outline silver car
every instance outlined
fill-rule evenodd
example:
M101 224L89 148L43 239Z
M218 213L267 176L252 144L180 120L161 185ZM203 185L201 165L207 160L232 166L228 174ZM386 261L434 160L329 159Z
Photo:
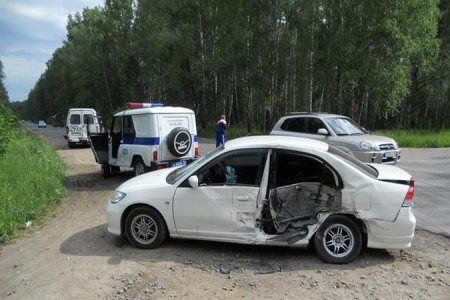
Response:
M294 136L310 138L326 142L337 147L345 152L354 156L360 160L367 163L397 164L401 157L401 150L394 139L381 136L370 135L366 130L353 120L345 116L335 114L319 113L292 113L292 114L282 117L275 125L270 134L273 135L279 135Z

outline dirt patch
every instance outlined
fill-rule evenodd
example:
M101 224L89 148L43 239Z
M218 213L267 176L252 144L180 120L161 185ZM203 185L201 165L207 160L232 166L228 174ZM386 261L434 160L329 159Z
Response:
M209 299L214 298L278 298L296 299L300 297L310 299L377 299L447 299L450 292L450 239L423 231L417 231L412 248L405 251L367 250L350 265L332 265L323 263L314 253L306 249L252 246L184 240L170 240L158 249L145 251L133 248L126 242L112 236L106 232L105 206L115 187L132 176L129 172L104 180L100 174L100 170L88 148L58 150L58 154L67 162L67 183L72 192L41 227L34 226L21 238L0 250L0 299L124 299L173 298Z

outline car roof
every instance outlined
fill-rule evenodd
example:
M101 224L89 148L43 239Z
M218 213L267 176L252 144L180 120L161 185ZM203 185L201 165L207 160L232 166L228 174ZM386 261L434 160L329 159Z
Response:
M114 115L114 116L125 115L148 114L177 114L182 113L189 114L193 114L195 113L191 110L187 108L181 107L164 106L160 107L142 108L134 109L130 109L119 112L115 114Z
M311 150L328 151L329 146L327 143L320 141L306 138L286 136L265 135L263 136L253 136L243 137L227 141L224 146L225 150L230 150L248 148L283 148L288 149L305 151L306 150Z
M324 118L331 117L337 117L348 118L347 116L336 114L321 112L292 112L284 116L285 117L305 116L309 116L324 117Z
M83 111L87 111L96 112L95 109L91 108L71 108L69 109L69 113L72 112Z

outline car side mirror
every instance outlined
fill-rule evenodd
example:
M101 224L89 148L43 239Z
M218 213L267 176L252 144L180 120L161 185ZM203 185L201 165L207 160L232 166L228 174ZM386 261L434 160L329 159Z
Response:
M327 136L329 134L327 130L328 129L322 128L318 129L318 133L317 131L318 134Z
M190 186L195 189L198 188L199 184L198 177L195 175L194 175L190 177L189 176L188 181Z

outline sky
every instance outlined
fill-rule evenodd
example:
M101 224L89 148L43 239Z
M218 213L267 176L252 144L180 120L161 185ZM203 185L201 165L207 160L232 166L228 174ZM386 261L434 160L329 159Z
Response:
M53 52L63 44L67 34L66 28L68 15L80 12L86 7L104 6L104 0L0 0L0 59L3 64L3 71L6 77L3 81L11 102L26 100L30 91L35 85L40 76L46 69L46 62L51 59Z

